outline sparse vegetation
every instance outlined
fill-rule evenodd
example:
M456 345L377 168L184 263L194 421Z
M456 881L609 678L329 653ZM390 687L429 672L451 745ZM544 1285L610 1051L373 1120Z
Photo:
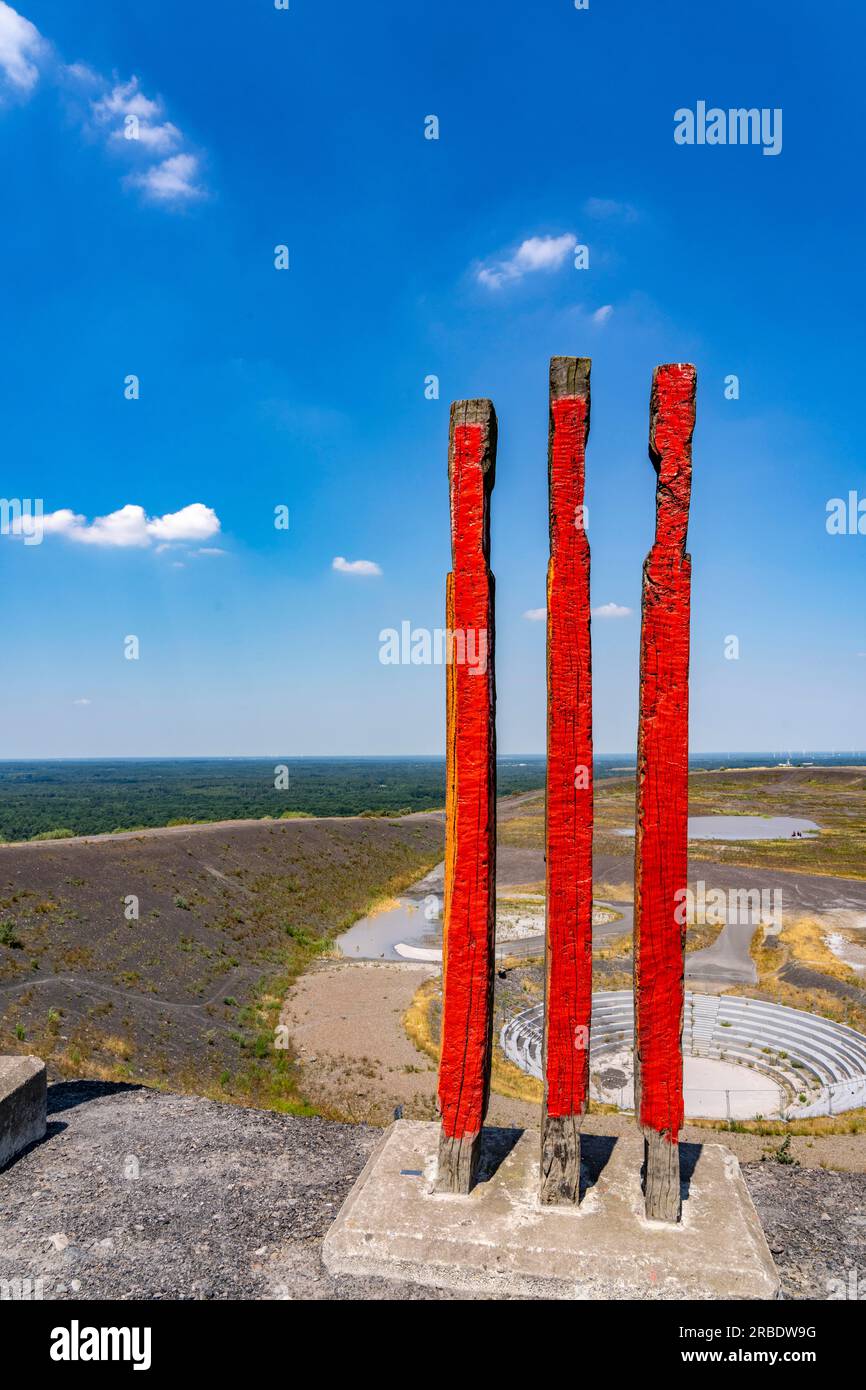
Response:
M439 1062L439 1032L441 1016L441 979L426 981L417 991L403 1020L405 1030L418 1049ZM497 1046L494 1050L491 1077L491 1088L501 1095L540 1104L543 1090L540 1082L508 1061Z
M441 858L443 831L441 818L409 822L304 820L204 831L192 844L178 836L60 844L47 855L9 845L0 854L0 910L5 910L7 950L0 949L0 1050L33 1052L46 1057L51 1076L140 1081L157 1087L194 1092L237 1103L309 1114L290 1041L276 1032L282 1000L299 973L327 949L331 939L377 902L401 893ZM45 993L21 986L34 979L30 960L40 961L40 977L74 975L52 987L63 1008L46 1008ZM140 897L141 921L128 922L122 908L129 892ZM28 949L22 960L13 948L23 938Z
M15 924L10 921L0 922L0 945L15 949L21 949L23 944L16 932Z

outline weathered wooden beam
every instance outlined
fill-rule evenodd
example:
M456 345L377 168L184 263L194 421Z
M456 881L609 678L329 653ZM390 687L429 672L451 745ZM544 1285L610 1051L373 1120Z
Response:
M590 625L590 555L584 511L585 452L590 422L590 359L554 357L550 365L550 412L548 458L550 550L547 583L547 722L544 1097L542 1120L540 1200L544 1203L577 1203L580 1185L580 1129L588 1100L590 1027L592 996L592 841L593 829L591 648Z
M639 725L636 794L634 952L635 987L635 1106L645 1141L645 1210L649 1218L677 1222L681 1215L678 1138L683 1119L682 1050L685 927L677 921L678 892L687 888L688 812L688 698L691 561L686 549L692 471L691 444L695 420L696 371L690 363L659 366L653 376L650 413L650 457L657 474L655 539L643 571Z
M438 1090L441 1119L437 1187L441 1192L468 1193L474 1180L489 1094L492 1035L492 1001L495 948L495 861L496 815L494 629L494 581L490 569L490 501L495 471L497 420L489 400L457 401L451 408L449 459L452 547L452 569L447 582L447 628L450 635L447 670L446 821L443 952L443 1018Z

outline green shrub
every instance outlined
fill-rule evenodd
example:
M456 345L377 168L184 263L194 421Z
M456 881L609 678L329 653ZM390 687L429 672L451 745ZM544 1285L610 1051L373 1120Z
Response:
M14 922L10 921L0 922L0 944L15 949L20 949L23 945L16 933Z

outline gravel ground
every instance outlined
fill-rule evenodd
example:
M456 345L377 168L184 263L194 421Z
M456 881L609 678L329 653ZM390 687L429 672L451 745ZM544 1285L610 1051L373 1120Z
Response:
M378 1280L332 1279L324 1269L319 1254L322 1239L379 1136L373 1128L289 1117L137 1088L82 1081L49 1088L49 1135L0 1174L0 1279L42 1279L45 1299L401 1299L431 1296L430 1291Z
M51 1086L49 1135L0 1174L0 1279L42 1279L45 1299L391 1299L446 1298L446 1293L378 1280L331 1279L320 1262L320 1242L379 1136L376 1129L236 1108L195 1098L91 1082ZM743 1168L781 1273L787 1298L828 1298L836 1279L850 1292L855 1278L866 1293L866 1175L808 1170L768 1163Z
M794 1167L771 1162L745 1165L742 1169L782 1279L785 1296L793 1299L866 1298L866 1174L834 1172Z

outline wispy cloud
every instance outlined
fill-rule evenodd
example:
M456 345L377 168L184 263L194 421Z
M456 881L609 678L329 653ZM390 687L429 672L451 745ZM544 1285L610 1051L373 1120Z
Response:
M115 548L147 548L158 542L161 549L178 542L203 541L220 532L220 521L213 509L199 502L190 504L176 512L149 518L141 505L129 504L89 522L85 516L65 507L44 515L36 521L24 517L14 518L7 534L18 536L30 534L37 523L43 535L59 535L78 543Z
M141 172L128 175L125 181L128 185L142 189L146 197L152 201L171 204L186 202L204 197L206 192L198 182L199 162L196 156L188 154L177 154Z
M602 306L592 314L592 319L595 324L602 325L607 322L613 312L613 306L609 304Z
M73 702L74 705L79 706L89 706L92 702L90 698L84 697L79 697L81 698L76 698Z
M592 616L599 619L622 619L632 615L632 611L630 608L611 602L592 609Z
M622 619L632 615L632 609L612 602L595 608L591 610L592 616L601 620ZM523 615L524 619L534 622L544 621L548 612L545 607L526 610Z
M588 216L601 220L614 220L628 222L637 221L639 216L637 209L631 204L610 199L591 197L584 204L584 211Z
M483 263L476 267L476 279L488 289L497 290L507 284L521 280L528 274L544 271L553 271L560 268L573 250L577 239L572 233L557 236L532 237L523 241L511 256Z
M125 81L105 77L83 62L65 64L35 26L4 1L0 0L0 91L26 98L31 95L43 71L78 105L76 116L83 133L102 137L108 149L123 154L135 167L123 179L124 185L139 190L146 200L170 209L180 209L207 196L200 174L200 156L192 151L180 128L167 118L163 98L145 94L136 75Z
M176 148L182 138L180 130L171 122L162 120L164 109L162 100L149 98L141 90L138 77L133 76L128 82L117 84L92 103L92 113L95 124L101 127L109 127L110 140L135 139L154 152L163 152Z
M178 126L166 118L165 103L160 96L149 96L143 91L138 77L134 75L126 82L107 83L96 75L95 82L101 89L99 95L90 99L89 126L105 139L108 147L131 160L144 163L146 167L133 170L123 178L124 185L141 191L146 200L170 208L180 208L205 197L206 190L200 179L200 157L186 148L188 143ZM81 80L92 89L95 76L86 68ZM147 162L158 156L165 156L154 163Z
M369 560L361 559L350 561L340 555L332 560L332 569L341 573L359 576L374 576L382 574L381 567L375 562Z
M47 45L36 27L2 0L0 0L0 71L6 87L18 95L28 95L39 81L39 64L47 50Z

